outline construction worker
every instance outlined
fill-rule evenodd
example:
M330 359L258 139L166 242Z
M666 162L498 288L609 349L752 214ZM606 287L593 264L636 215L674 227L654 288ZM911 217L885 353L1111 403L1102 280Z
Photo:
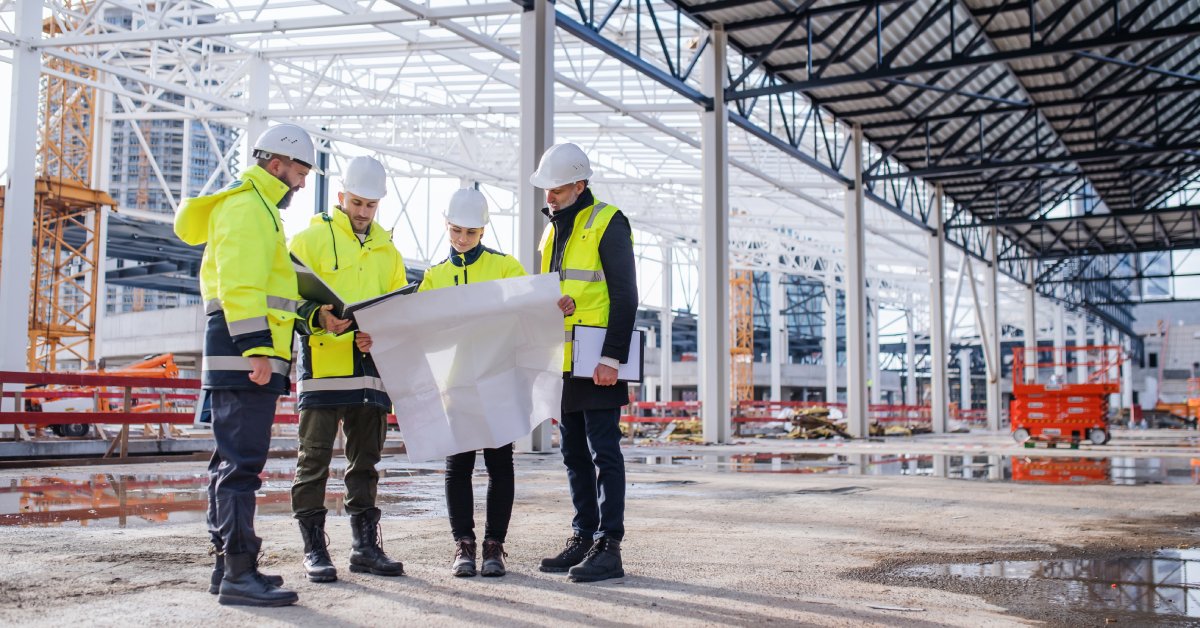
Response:
M348 465L345 474L345 509L350 515L352 541L349 570L385 576L403 576L403 563L390 559L383 550L380 525L381 511L376 506L378 471L391 403L369 352L373 341L365 332L343 333L352 322L333 317L331 305L306 302L300 309L301 356L298 375L299 441L297 467L292 490L292 508L304 540L304 567L311 582L333 582L338 575L327 551L325 493L335 436L341 423ZM381 162L369 157L357 157L347 164L336 210L315 215L307 228L292 239L291 252L315 272L347 303L362 300L397 290L407 284L403 259L391 240L391 234L374 221L381 200L386 194L387 174Z
M541 241L541 273L554 272L560 276L567 342L565 346L560 441L574 508L573 532L560 554L541 560L542 572L568 572L572 582L589 582L624 576L620 549L624 534L625 473L620 447L619 408L629 402L627 383L617 381L618 365L627 360L638 300L631 228L625 216L615 207L595 199L587 181L593 175L588 156L576 144L566 143L549 147L529 183L545 191L549 223ZM591 378L571 378L571 332L576 324L607 328L600 359Z
M483 246L481 242L488 220L488 206L485 196L476 189L460 189L451 197L445 219L451 250L447 259L427 270L419 287L419 292L505 278L525 276L526 272L518 260ZM487 516L483 546L482 575L488 577L503 576L506 572L504 545L510 519L514 497L513 444L482 451L489 479L487 493ZM477 453L473 450L446 457L445 493L452 534L456 548L451 569L456 577L476 576L477 547L473 516L474 502L471 481Z
M210 588L222 605L281 606L296 603L298 595L281 587L282 578L260 574L256 564L262 540L254 534L255 495L261 484L259 475L266 463L277 397L290 391L291 346L299 299L296 276L288 252L279 210L288 207L293 194L302 187L316 157L312 139L302 128L291 124L277 124L260 135L252 146L255 163L227 188L213 195L185 200L175 218L175 233L189 245L206 244L200 274L201 292L207 316L202 363L202 385L210 407L216 448L209 463L208 525L216 557Z

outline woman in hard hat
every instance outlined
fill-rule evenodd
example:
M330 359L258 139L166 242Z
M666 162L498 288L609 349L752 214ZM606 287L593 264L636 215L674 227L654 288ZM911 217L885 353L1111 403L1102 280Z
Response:
M519 260L483 246L481 242L488 219L488 206L484 195L476 189L460 189L452 197L445 215L447 232L451 248L449 258L427 270L418 290L422 291L527 275ZM482 450L489 478L487 497L487 518L484 534L482 576L503 576L506 572L503 547L511 514L514 495L513 449L512 443L498 448ZM452 568L456 577L476 576L476 537L474 532L472 478L476 457L476 451L467 451L447 457L445 483L447 505L451 528L456 547Z

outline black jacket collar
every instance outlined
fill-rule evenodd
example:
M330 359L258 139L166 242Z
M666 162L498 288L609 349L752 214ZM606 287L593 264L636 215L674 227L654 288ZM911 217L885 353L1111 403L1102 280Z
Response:
M472 249L461 254L451 246L449 258L453 266L463 266L465 261L465 265L471 265L477 260L486 249L481 242Z
M572 222L575 216L578 212L595 204L594 197L589 186L581 194L575 203L557 212L551 212L548 207L543 207L542 212L553 222L558 223L564 221Z

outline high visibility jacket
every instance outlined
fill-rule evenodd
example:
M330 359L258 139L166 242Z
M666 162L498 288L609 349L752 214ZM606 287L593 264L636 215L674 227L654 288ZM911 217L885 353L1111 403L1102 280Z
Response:
M571 342L573 329L576 324L607 328L610 308L608 289L603 270L599 250L600 242L610 222L618 212L617 208L602 202L596 202L590 207L579 211L575 218L562 258L560 277L561 293L572 297L575 303L575 312L570 316L564 317L565 335L563 371L570 371L572 366ZM550 272L551 258L547 246L555 241L555 226L552 222L546 226L540 245L542 273Z
M371 224L364 240L360 242L347 215L340 209L314 216L308 227L291 240L290 250L299 260L312 269L348 304L381 295L403 287L407 282L403 259L391 240L391 234L375 222ZM391 403L370 355L357 350L354 331L335 335L319 328L318 311L321 304L306 302L301 308L301 323L298 327L301 337L297 387L299 394L299 408L368 404L390 409Z
M266 389L285 395L290 389L291 349L299 299L295 274L289 255L277 204L288 191L288 186L260 167L254 166L245 171L240 179L216 194L184 200L176 216L175 233L188 245L206 244L200 271L201 292L207 317L202 366L202 382L205 389ZM249 380L250 356L268 356L272 370L270 382L261 388Z
M418 291L423 291L513 277L525 276L526 272L517 259L480 245L464 253L459 253L452 248L448 258L426 270Z

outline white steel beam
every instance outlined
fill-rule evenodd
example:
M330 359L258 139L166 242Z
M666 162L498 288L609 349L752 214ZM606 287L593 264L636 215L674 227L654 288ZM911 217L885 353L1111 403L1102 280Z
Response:
M20 43L13 48L9 103L10 113L7 175L8 179L4 205L2 256L0 260L0 306L5 324L0 325L0 371L25 371L27 366L28 330L31 289L35 195L36 162L40 71L41 67L40 54L32 48L42 36L42 2L18 2L15 11L15 34Z
M823 342L822 357L825 367L825 399L827 403L838 403L837 322L837 288L836 279L831 269L827 269L824 285L823 316L824 337Z
M1054 307L1053 336L1054 375L1056 376L1058 383L1064 383L1066 374L1065 359L1066 331L1065 316L1065 306L1060 302L1055 302Z
M946 432L947 426L949 397L947 372L948 352L946 340L945 293L945 254L944 195L940 185L935 188L933 210L930 217L934 231L928 238L928 266L930 285L930 357L931 375L930 388L931 428L934 433Z
M880 319L880 308L879 299L873 295L869 302L869 342L868 353L869 357L868 368L868 375L870 379L870 404L882 404L882 384L881 377L882 373L880 349L880 332L882 328L882 323Z
M1025 382L1034 383L1037 378L1037 344L1038 340L1037 317L1037 296L1036 283L1033 279L1034 261L1028 262L1031 280L1025 287L1024 356L1027 365L1023 374L1013 373L1014 383L1018 377L1023 377Z
M1001 331L999 313L999 278L998 241L997 228L991 227L989 234L989 248L990 260L985 277L987 312L986 330L981 330L981 335L987 343L990 350L991 359L987 361L986 397L987 403L988 429L995 432L1000 429L1002 410L1002 380Z
M1076 369L1076 382L1082 384L1087 382L1089 368L1085 365L1088 361L1088 352L1080 348L1088 346L1087 325L1087 320L1086 315L1080 313L1076 319L1076 337L1075 342L1076 350L1074 359L1077 363Z
M972 399L972 378L971 367L973 350L969 348L965 348L959 350L960 378L960 410L969 410L973 408Z
M783 273L772 271L769 275L770 287L769 301L770 313L769 319L770 341L769 357L770 375L770 401L782 401L782 364L787 361L788 351L787 345L788 340L783 311L787 304L786 297L786 288L783 283Z
M553 43L554 23L554 8L550 0L534 0L532 8L521 15L522 48L520 73L521 123L518 193L518 245L517 258L529 272L540 272L540 257L537 247L539 238L545 226L545 220L541 212L544 202L543 192L528 183L544 152L554 141ZM529 451L547 451L551 449L551 431L544 422L532 431L529 438Z
M661 280L662 300L662 306L660 310L660 384L662 389L660 399L668 402L673 400L673 378L672 374L673 350L673 311L672 307L674 266L672 246L665 242L662 246L662 276Z
M903 401L905 405L913 406L918 404L916 369L916 354L917 332L915 322L915 316L912 310L911 300L904 314L906 325L905 360L905 389Z
M854 178L854 187L845 193L845 204L846 278L845 282L847 369L847 430L853 437L866 437L869 432L869 410L867 392L866 282L863 168L863 139L861 126L856 124L852 130L851 157L846 160L853 173L846 173Z
M728 112L723 94L727 75L726 55L727 37L722 25L716 24L710 34L710 44L704 53L704 92L713 97L713 109L702 114L703 184L699 325L700 394L703 419L703 437L706 442L728 443L731 430L729 400L730 369L728 288L729 282L728 242L729 198Z

